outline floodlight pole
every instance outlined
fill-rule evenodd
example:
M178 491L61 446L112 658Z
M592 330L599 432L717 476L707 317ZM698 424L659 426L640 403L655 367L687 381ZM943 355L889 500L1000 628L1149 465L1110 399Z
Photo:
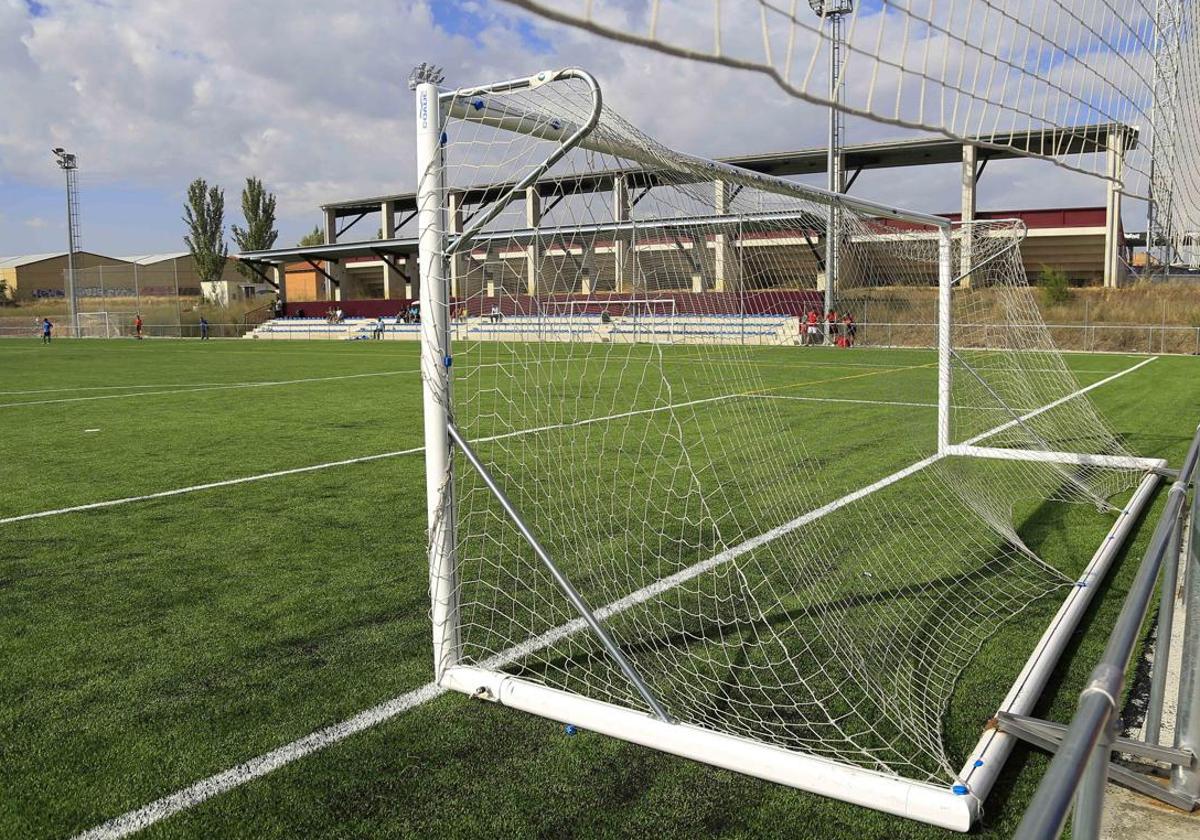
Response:
M78 192L77 175L77 158L75 154L67 152L60 147L52 150L58 165L65 172L66 185L68 240L66 288L69 316L71 323L73 336L79 337L79 324L75 286L76 276L75 256L79 247L79 227L77 203Z
M829 101L827 159L827 190L838 195L844 192L844 176L842 164L842 152L844 129L844 117L839 107L842 87L843 17L853 11L853 0L809 0L810 8L828 24L830 49L829 82ZM824 316L833 310L839 263L838 232L841 209L833 202L827 206L825 264ZM832 334L827 317L822 317L826 341L832 341Z

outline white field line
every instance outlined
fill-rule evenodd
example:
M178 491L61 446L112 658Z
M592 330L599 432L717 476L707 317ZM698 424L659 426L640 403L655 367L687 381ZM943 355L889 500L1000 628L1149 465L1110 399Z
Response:
M107 508L247 483L420 453L424 451L424 446L411 448L298 467L172 489L153 493L95 502L0 518L1 525L65 514ZM570 422L518 430L476 439L476 443L492 442L535 433L578 427L645 414L736 398L745 395L733 394L712 397Z
M107 500L0 518L1 525L65 514L113 507L126 504L187 494L201 491L333 468L340 466L362 463L422 452L423 446L409 449L382 453L299 467L161 491L153 493Z
M415 690L366 710L351 718L318 731L126 813L78 835L76 840L113 840L131 835L164 819L266 774L442 695L447 691L432 681ZM647 601L666 591L928 467L944 456L932 455L873 483L636 591L595 611L596 618L604 619ZM483 669L497 669L586 629L584 619L578 618L497 654L479 663ZM1039 413L1135 370L1153 359L1148 360L1075 392L1031 414Z
M420 453L424 451L424 446L352 458L189 486L153 493L96 502L0 518L0 525L78 512L100 509L292 475ZM577 427L644 414L735 398L740 396L811 401L849 402L840 398L824 398L753 394L745 395L733 394L713 397L565 423L520 430L477 439L477 443L491 442L529 434ZM1129 373L1153 361L1152 357L1075 392L1021 417L1023 421ZM1017 424L1014 419L967 441L963 445L970 445ZM927 404L877 401L870 404L927 407Z
M344 721L325 728L126 813L78 835L76 840L111 840L128 836L181 811L185 810L380 723L446 693L446 689L433 682L364 711ZM610 617L651 599L676 586L925 468L942 457L935 455L917 462L881 480L803 515L634 592L595 611L599 619ZM479 663L480 668L495 670L554 644L585 629L587 625L580 617L496 654Z
M963 442L963 446L970 446L1028 420L1117 379L1127 374L1135 371L1154 361L1158 356L1152 356L1136 364L1095 382L1048 404L973 437Z
M372 377L381 377L417 373L417 369L368 373L348 374L320 377L213 385L180 387L156 391L144 391L136 393L99 395L80 397L61 398L0 403L0 408L12 408L42 405L104 400L136 398L150 396L207 391L271 387L300 384Z
M132 503L170 497L275 478L312 472L349 465L421 453L424 446L351 458L194 485L151 493L65 507L0 518L0 525L78 512L108 508ZM750 394L729 394L631 411L599 417L508 432L476 439L475 443L487 443L536 433L573 428L646 414L743 397L760 397L768 395Z

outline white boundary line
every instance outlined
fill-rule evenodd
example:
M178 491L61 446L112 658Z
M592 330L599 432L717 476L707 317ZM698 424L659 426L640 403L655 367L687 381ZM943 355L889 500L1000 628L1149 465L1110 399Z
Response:
M113 840L131 835L162 820L365 730L446 693L448 690L433 682L364 711L342 722L326 727L311 734L126 813L78 835L76 840ZM943 456L935 455L917 462L870 485L805 514L634 592L595 611L597 618L607 618L649 600L674 587L896 482L938 461ZM494 670L586 629L585 620L578 618L496 654L480 663L479 668Z
M101 509L132 503L188 494L196 492L361 463L421 453L425 450L422 446L281 470L178 488L147 494L112 499L0 518L0 525L78 512ZM530 434L583 426L645 414L738 398L773 398L796 399L800 398L758 394L729 394L631 411L600 417L509 432L477 439L478 443L492 442ZM836 398L802 398L810 401L847 402ZM878 401L882 405L905 405L909 404Z
M65 514L106 508L275 478L424 452L423 446L406 449L305 466L178 488L159 492L77 505L0 518L1 525ZM684 407L743 396L806 401L851 402L845 399L754 394L736 395L719 396L584 420L511 432L477 440L482 443L546 431L586 425L648 413ZM1023 421L1136 370L1152 361L1156 357L1151 357L1023 416ZM1016 424L1015 420L966 441L964 445L971 445ZM879 404L926 407L926 404L879 402Z
M298 384L362 378L392 376L418 373L417 369L381 372L350 374L332 376L282 380L185 387L175 387L167 386L168 390L152 391L144 391L136 393L100 395L80 397L61 398L0 403L0 408L13 408L42 405L143 397L159 395L221 390L271 387ZM125 386L129 387L146 387L144 386Z
M1071 400L1139 369L1156 360L1158 356L1152 356L1134 365L1095 382L1048 404L973 437L963 442L962 446L971 446L1034 417L1038 416Z
M366 710L344 721L322 729L117 817L78 835L76 840L114 840L128 836L176 814L385 721L449 691L432 682ZM642 603L676 586L932 465L945 456L934 454L873 483L636 591L595 611L597 618L607 618ZM586 628L585 620L578 618L499 653L480 663L481 668L493 670L553 644ZM1028 415L1033 416L1133 371L1152 361L1153 357L1103 380L1081 389ZM599 422L599 418L543 428L550 429ZM615 416L628 416L662 409L648 409ZM717 397L686 404L706 402L729 397Z

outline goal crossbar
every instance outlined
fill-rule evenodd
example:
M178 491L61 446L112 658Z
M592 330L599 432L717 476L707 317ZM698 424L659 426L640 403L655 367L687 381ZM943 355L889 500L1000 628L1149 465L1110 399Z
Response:
M448 116L546 140L624 158L655 168L659 163L637 145L608 135L600 137L590 135L590 126L594 126L603 108L603 99L599 85L591 75L578 67L540 73L491 85L438 92ZM822 204L846 207L881 216L940 227L949 227L950 221L946 218L855 197L749 170L729 164L675 152L679 161L697 167L707 175L781 195L799 197ZM510 106L495 108L487 99L488 94L506 92L522 87L539 86L565 78L579 78L587 82L593 96L591 125L579 125L567 119L557 118L547 119ZM519 190L529 185L522 180Z

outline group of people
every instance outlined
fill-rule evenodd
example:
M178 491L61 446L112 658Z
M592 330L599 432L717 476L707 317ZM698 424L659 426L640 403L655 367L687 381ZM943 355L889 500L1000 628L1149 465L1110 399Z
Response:
M40 324L40 333L43 344L50 344L52 341L54 325L48 317L44 317ZM139 313L136 313L133 324L135 332L135 337L140 340L144 337L143 332L144 323ZM208 328L208 323L202 316L201 321L202 338L207 338Z
M817 345L825 343L827 337L828 341L839 347L848 348L854 345L857 332L857 325L852 315L844 312L840 318L835 310L829 310L824 317L824 329L822 329L822 319L817 309L811 308L805 316L798 316L801 322L803 343L807 345Z
M344 322L344 314L343 309L330 307L326 313L326 322L332 324L339 324Z

